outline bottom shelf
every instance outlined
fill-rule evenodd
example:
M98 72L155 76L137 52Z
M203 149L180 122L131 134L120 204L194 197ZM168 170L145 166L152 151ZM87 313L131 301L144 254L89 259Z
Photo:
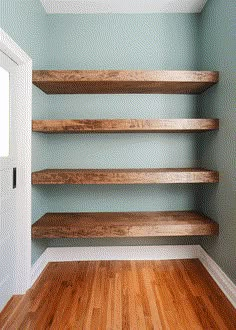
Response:
M108 237L140 237L177 236L182 236L217 235L219 232L219 227L217 223L204 215L193 211L165 211L163 212L112 212L90 213L48 213L41 217L37 222L32 225L32 238L85 238Z

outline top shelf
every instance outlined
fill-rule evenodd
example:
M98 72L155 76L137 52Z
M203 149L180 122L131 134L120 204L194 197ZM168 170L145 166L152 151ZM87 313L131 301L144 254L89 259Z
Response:
M33 70L33 84L35 85L47 94L124 94L128 93L149 94L199 94L218 82L219 78L219 73L215 71L145 71L105 70L58 70Z

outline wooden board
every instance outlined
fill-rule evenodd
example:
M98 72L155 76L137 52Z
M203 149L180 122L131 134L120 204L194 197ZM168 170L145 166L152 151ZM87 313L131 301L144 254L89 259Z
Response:
M185 236L208 235L217 235L219 229L217 223L203 215L196 212L187 211L183 212L122 212L84 213L47 213L32 225L32 238L76 238L99 237L131 237L154 236Z
M179 132L199 132L219 129L219 119L105 119L101 120L87 119L82 120L32 120L32 129L34 132L51 133L138 133Z
M214 71L136 71L114 70L66 70L35 70L33 73L33 84L48 94L108 94L141 93L146 93L151 94L155 93L166 94L197 94L201 93L219 81L219 73Z
M189 168L178 168L166 169L168 168L154 169L148 169L48 169L32 173L32 184L153 184L176 183L215 183L219 181L219 177L218 173L219 172L196 168L193 169Z

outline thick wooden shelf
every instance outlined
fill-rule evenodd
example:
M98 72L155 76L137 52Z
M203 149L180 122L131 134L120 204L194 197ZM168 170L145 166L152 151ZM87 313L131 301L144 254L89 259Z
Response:
M48 94L105 94L144 93L153 94L151 93L168 94L199 94L218 82L219 77L219 73L214 71L136 71L114 70L65 70L60 71L56 70L37 70L33 72L33 84Z
M32 173L32 184L153 184L176 183L215 183L219 181L219 176L218 172L197 168L173 168L169 169L165 168L155 169L147 168L149 169L48 169L35 172Z
M170 211L168 212L117 212L113 213L109 212L103 213L47 213L32 226L32 238L77 238L100 237L131 237L154 236L186 236L209 235L217 235L219 231L219 227L217 223L205 216L196 212L186 211L180 211L174 212Z
M161 132L165 133L174 132L199 132L219 129L219 119L110 119L96 120L87 119L83 120L32 120L32 129L34 132L51 133L153 133Z

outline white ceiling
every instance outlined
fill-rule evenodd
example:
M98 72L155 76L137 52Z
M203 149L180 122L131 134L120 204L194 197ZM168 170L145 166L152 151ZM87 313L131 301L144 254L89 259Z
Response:
M86 14L93 13L197 13L201 12L207 0L40 0L42 3L47 13L51 14L58 13L88 13Z

